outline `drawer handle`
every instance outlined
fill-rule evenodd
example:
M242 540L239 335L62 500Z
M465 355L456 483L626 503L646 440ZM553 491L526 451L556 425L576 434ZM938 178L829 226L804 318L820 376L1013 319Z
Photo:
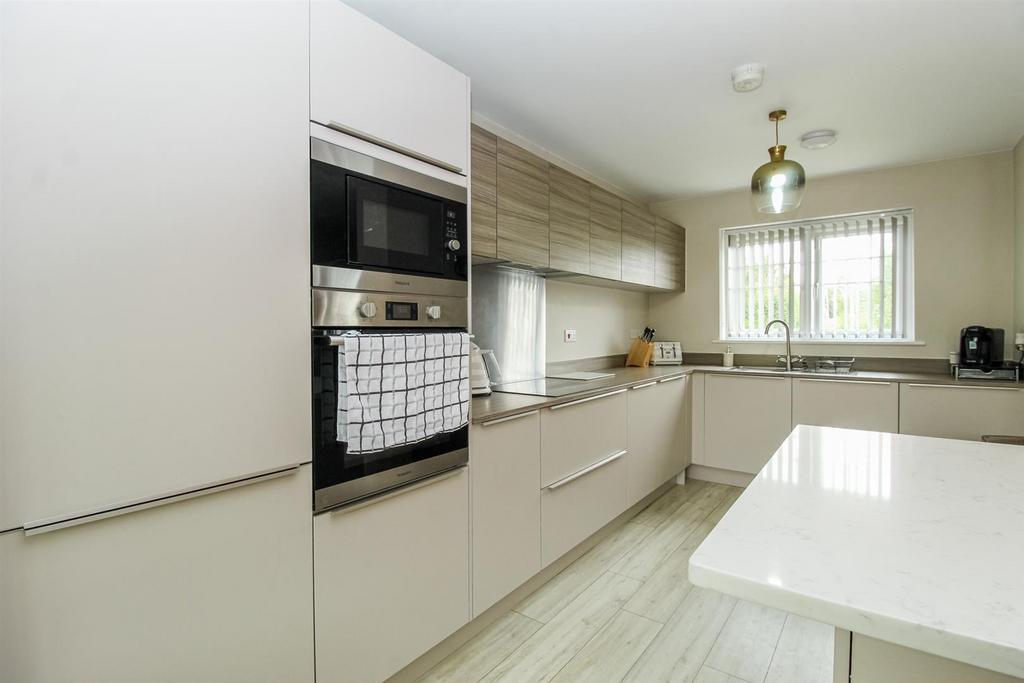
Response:
M796 378L801 382L818 382L829 383L854 384L884 386L891 386L890 382L877 381L857 380L835 379L811 378Z
M554 490L563 486L589 473L613 462L617 460L628 453L628 448L613 454L604 459L549 485L545 488L549 490Z
M486 421L481 423L481 426L489 426L523 418L532 415L538 414L539 410L533 410L527 412L504 417Z
M228 490L262 482L297 472L302 463L296 463L285 467L254 473L242 479L216 483L200 488L170 493L149 498L130 501L109 507L23 523L25 536L45 533L145 510Z
M636 390L652 386L654 386L659 383L656 381L652 381L654 382L650 382L630 387L634 390Z
M570 402L553 406L548 409L554 411L592 401L597 400L619 394L625 393L627 389L621 389L619 390Z
M683 379L684 375L679 375L677 376L671 377L659 380L659 383L665 383Z
M928 384L909 383L905 386L911 387L924 388L937 388L963 390L990 390L1016 392L1020 390L1019 388L1005 387L996 387L965 385Z
M343 505L329 510L332 515L352 512L404 494L422 488L441 482L461 473L466 468L464 464L435 476L429 477L366 499L360 500L348 505Z

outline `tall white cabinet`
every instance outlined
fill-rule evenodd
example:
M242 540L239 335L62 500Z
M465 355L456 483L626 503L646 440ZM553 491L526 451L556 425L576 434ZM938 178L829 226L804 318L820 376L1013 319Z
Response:
M0 213L3 272L0 308L0 531L47 518L112 507L286 466L309 459L308 5L302 2L244 3L58 3L0 2L3 48Z

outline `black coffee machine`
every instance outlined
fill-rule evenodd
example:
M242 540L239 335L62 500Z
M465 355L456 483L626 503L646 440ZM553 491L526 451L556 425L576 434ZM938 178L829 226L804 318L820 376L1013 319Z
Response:
M959 363L961 367L989 370L1003 366L1004 354L1004 329L979 326L969 326L962 329L960 335L960 354Z

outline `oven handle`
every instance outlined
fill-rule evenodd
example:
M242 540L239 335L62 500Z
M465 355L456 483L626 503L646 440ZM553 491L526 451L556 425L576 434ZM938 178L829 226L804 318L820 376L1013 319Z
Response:
M404 494L414 490L435 484L448 479L457 475L467 468L467 465L460 465L436 475L413 482L401 487L387 491L375 496L357 501L351 504L341 506L328 510L332 515L349 513Z

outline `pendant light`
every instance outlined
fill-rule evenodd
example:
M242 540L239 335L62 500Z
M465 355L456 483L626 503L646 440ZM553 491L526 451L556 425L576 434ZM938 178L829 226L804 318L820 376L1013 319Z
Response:
M769 120L776 124L776 144L769 151L771 161L760 166L754 173L751 180L751 188L755 205L759 212L776 214L783 213L796 209L801 203L806 181L805 171L799 163L784 158L786 146L778 144L778 123L787 116L786 110L776 110L769 113Z

